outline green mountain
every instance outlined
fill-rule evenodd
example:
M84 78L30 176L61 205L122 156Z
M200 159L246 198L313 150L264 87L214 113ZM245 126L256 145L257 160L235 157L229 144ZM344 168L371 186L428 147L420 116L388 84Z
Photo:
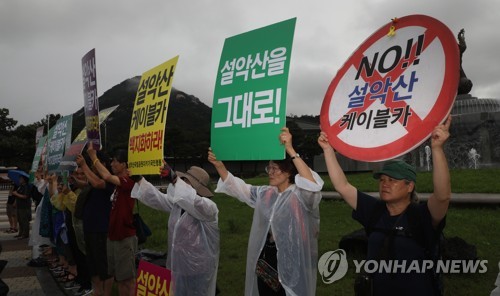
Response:
M164 141L164 154L171 157L188 157L205 155L210 143L210 134L211 108L204 104L196 97L173 88L171 93L167 115L166 127ZM108 118L101 126L101 135L103 146L107 151L111 151L115 148L120 147L127 147L129 135L129 130L136 93L140 80L140 75L126 80L106 91L103 95L99 97L99 108L101 110L118 105L119 106ZM73 136L75 136L81 131L85 124L83 107L73 114Z

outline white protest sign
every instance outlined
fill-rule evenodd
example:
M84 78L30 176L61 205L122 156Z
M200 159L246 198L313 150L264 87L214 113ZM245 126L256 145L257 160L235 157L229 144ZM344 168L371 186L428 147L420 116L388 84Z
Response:
M395 158L414 149L428 138L435 126L444 121L451 109L456 96L459 78L459 49L453 33L440 21L425 15L410 15L393 21L383 26L360 45L338 72L330 84L324 99L320 116L322 130L326 132L333 147L343 155L356 160L374 162Z

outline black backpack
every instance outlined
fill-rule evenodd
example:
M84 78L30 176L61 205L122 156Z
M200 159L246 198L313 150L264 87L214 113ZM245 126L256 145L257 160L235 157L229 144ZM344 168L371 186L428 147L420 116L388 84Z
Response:
M42 195L38 190L38 189L35 185L31 184L30 186L29 195L32 200L35 204L36 208L38 206L41 201L43 197L43 193Z
M443 259L443 247L445 243L445 238L443 232L441 231L438 236L431 239L428 239L425 235L423 219L416 203L410 203L405 213L407 217L408 225L408 229L395 231L396 232L392 235L409 237L415 240L417 244L424 249L426 259L434 261L434 266L432 272L433 285L435 290L436 295L444 295L443 275L436 271L437 261ZM367 239L373 231L377 231L384 232L387 236L389 231L378 229L374 227L381 218L386 208L385 202L377 202L375 207L369 218L369 226L365 228Z

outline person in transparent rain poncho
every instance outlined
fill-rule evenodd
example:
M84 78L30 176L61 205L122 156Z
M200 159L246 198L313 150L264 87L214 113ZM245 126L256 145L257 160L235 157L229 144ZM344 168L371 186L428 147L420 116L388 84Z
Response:
M319 207L323 182L319 175L310 169L295 151L292 145L292 136L285 126L279 135L279 141L284 146L288 156L283 160L271 160L266 168L269 178L269 185L263 186L253 186L236 177L230 173L222 162L217 160L215 152L210 149L208 159L215 167L220 177L215 192L224 193L241 201L254 208L254 212L248 245L246 270L245 291L245 296L264 295L315 295L317 270L319 224L320 220ZM272 268L277 272L277 281L273 275Z
M218 223L218 207L210 198L214 195L209 189L210 177L206 171L199 167L193 166L185 173L175 172L165 163L160 173L162 177L171 181L165 194L160 191L149 182L140 176L132 176L137 182L132 191L131 196L152 208L170 213L168 224L168 253L166 267L171 270L173 279L171 291L175 296L189 295L196 296L216 294L216 281L218 266L220 243L220 237Z

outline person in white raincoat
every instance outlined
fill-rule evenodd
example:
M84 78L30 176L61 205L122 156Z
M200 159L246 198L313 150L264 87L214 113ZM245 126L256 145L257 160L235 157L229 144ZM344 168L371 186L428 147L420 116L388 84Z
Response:
M209 176L207 172L199 167L193 166L185 173L172 171L165 173L170 168L166 164L161 175L171 175L172 183L168 185L166 194L161 192L144 178L139 178L130 195L150 207L170 213L168 224L168 253L166 267L171 270L173 278L172 294L177 296L188 295L215 295L216 289L216 281L219 257L220 241L218 222L218 207L210 198L214 195L208 188Z
M319 225L320 220L319 207L323 182L319 175L311 170L295 151L292 145L292 137L287 128L283 128L279 136L280 142L285 145L286 151L290 158L278 161L270 161L266 169L269 176L269 186L252 186L228 172L223 163L217 160L215 153L209 148L208 159L215 167L220 176L215 192L225 193L236 198L254 208L253 220L248 244L245 289L245 296L264 295L291 295L310 296L315 295L316 287ZM256 268L262 265L262 260L277 269L279 281L278 285L272 285L273 281L267 281L260 271L257 277Z
M44 197L42 197L42 200L39 205L36 209L35 214L35 218L31 226L32 230L29 241L28 245L32 247L32 260L28 263L35 264L29 266L34 266L39 263L41 267L42 262L40 257L41 253L38 247L45 244L48 245L53 245L48 237L42 237L39 232L41 215L42 203ZM35 172L35 179L32 186L35 186L39 192L43 194L49 185L43 177L41 172Z

